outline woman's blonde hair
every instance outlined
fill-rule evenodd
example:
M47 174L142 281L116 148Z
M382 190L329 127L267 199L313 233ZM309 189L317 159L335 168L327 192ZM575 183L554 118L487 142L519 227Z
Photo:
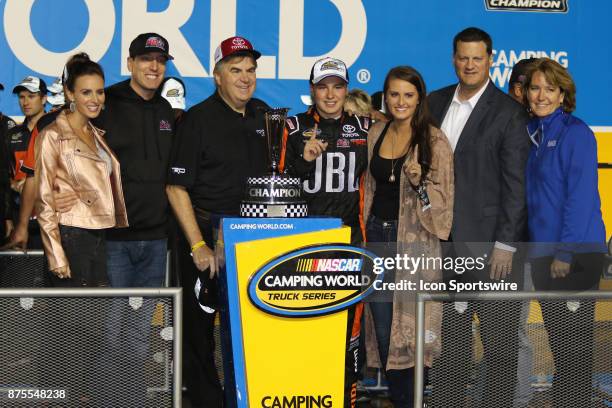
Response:
M344 105L344 112L355 114L361 116L369 116L372 109L372 104L370 95L361 89L356 88L349 91L346 97Z

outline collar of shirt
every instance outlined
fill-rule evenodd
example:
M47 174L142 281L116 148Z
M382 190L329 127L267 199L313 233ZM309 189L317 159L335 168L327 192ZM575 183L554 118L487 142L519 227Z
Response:
M441 127L448 139L452 149L454 152L463 129L480 98L488 86L490 80L488 79L484 86L474 95L467 100L461 101L459 98L459 89L460 85L457 85L451 103L445 116Z
M220 103L229 113L241 118L250 117L254 116L254 108L252 98L248 101L245 107L245 114L238 112L228 105L225 101L221 96L217 90L214 94L214 96L218 103Z
M345 117L345 111L341 112L339 116L334 118L326 119L321 116L318 111L315 105L313 105L307 110L307 114L312 115L316 123L318 123L321 121L329 121L327 122L335 121L339 121L343 124Z
M460 84L458 84L456 88L453 96L452 103L462 104L467 103L470 107L473 110L480 98L483 94L489 84L490 80L491 79L487 79L487 81L484 86L482 86L480 90L474 95L470 98L466 100L462 101L459 98L459 94Z

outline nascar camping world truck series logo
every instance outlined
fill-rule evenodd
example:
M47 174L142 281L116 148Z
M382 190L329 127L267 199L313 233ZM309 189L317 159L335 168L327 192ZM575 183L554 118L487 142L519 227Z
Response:
M492 11L516 11L539 12L547 12L566 13L568 10L568 0L485 0L486 9Z
M382 279L382 275L374 275L372 271L374 254L361 248L342 245L323 245L300 249L286 254L269 262L255 273L249 283L249 297L255 306L270 314L291 317L303 317L333 313L343 310L358 302L372 292L374 281Z

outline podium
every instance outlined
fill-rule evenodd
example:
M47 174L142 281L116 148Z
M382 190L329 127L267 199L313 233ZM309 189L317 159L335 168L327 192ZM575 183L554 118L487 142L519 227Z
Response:
M235 389L236 407L292 407L296 408L341 407L345 406L345 370L349 313L347 309L368 294L359 278L365 260L372 258L365 250L336 244L348 244L350 240L350 228L342 227L340 219L328 218L270 218L264 219L242 218L226 218L221 221L225 248L225 282L221 282L227 292L227 312L223 323L229 327L231 352L224 350L224 357L232 357L226 366L226 386Z

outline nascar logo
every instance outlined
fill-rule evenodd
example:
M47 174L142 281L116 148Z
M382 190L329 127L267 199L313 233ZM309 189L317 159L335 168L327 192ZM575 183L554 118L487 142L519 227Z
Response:
M374 284L382 282L383 274L373 274L373 262L377 255L362 248L336 244L307 247L289 252L269 262L255 273L249 283L248 290L249 299L256 307L269 314L288 317L306 317L334 313L344 310L367 297L374 289Z
M326 272L347 271L356 272L361 271L362 263L362 259L300 259L297 264L296 271L299 272L316 272L314 271Z

